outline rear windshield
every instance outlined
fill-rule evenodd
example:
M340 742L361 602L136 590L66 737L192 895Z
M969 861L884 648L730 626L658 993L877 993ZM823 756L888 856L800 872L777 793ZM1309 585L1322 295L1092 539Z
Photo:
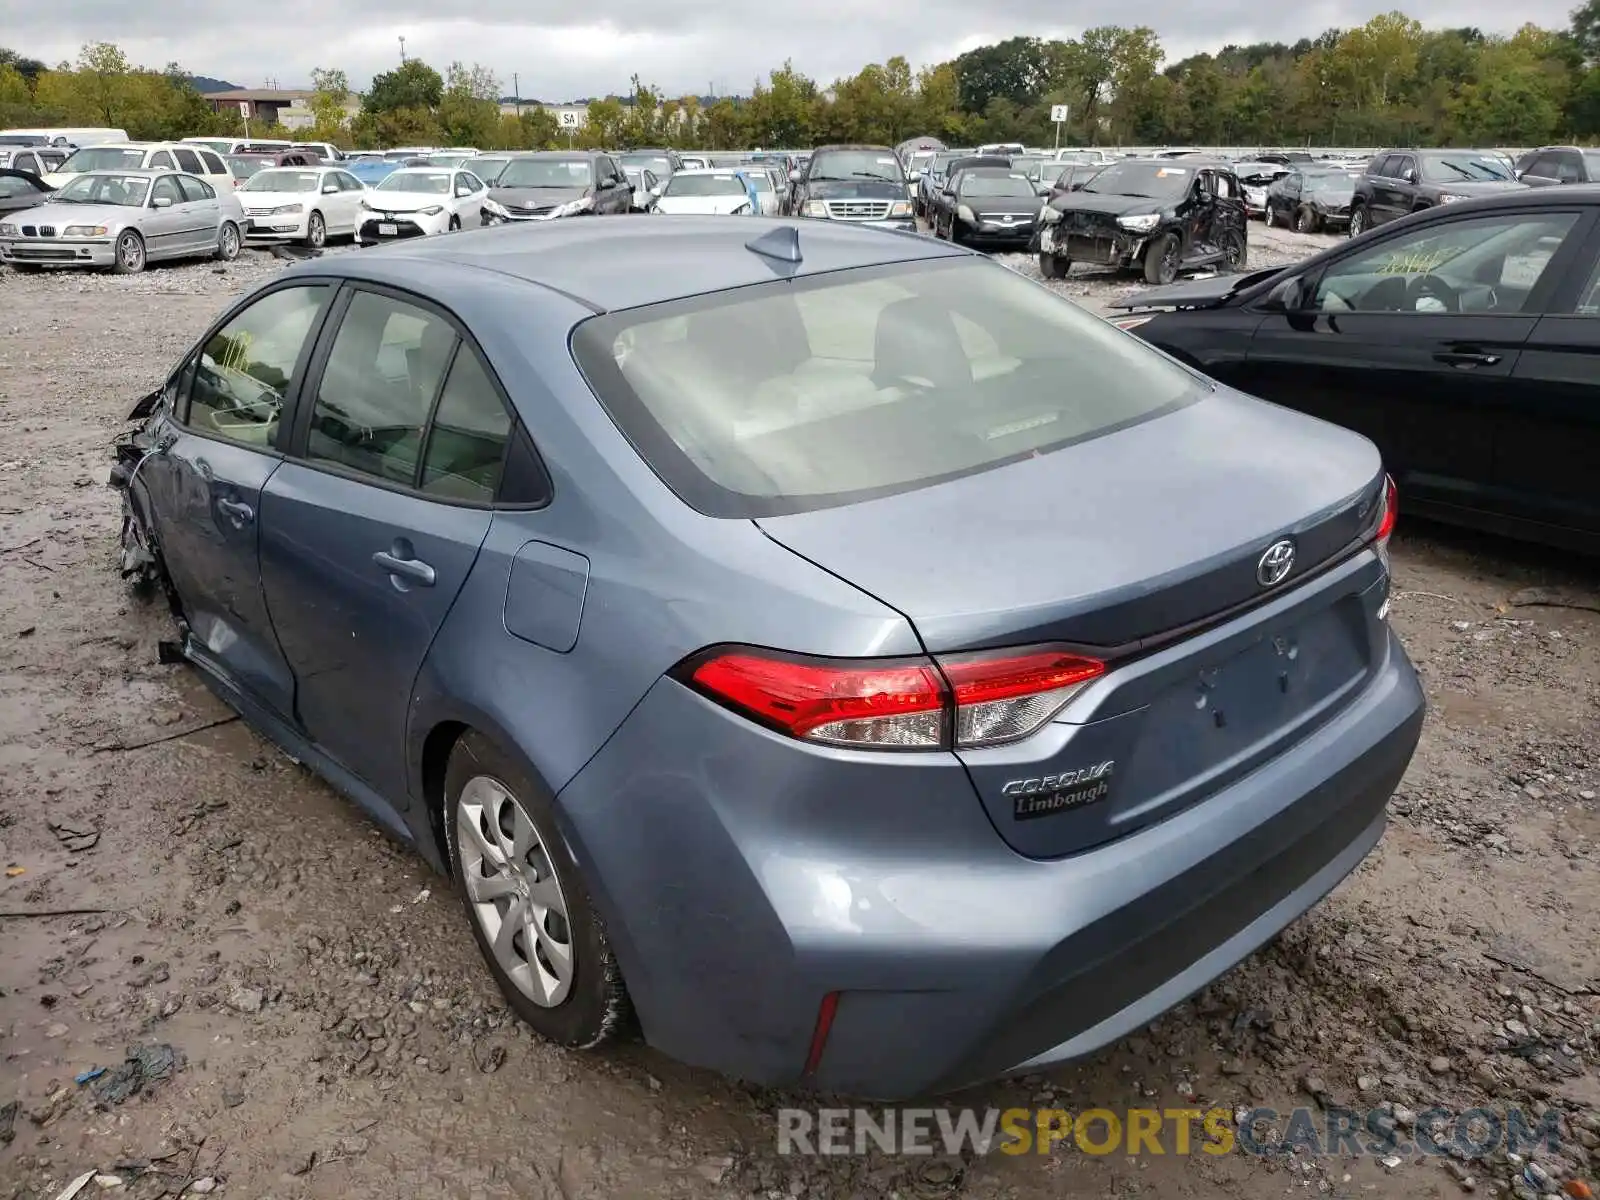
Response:
M1204 395L1204 384L1139 341L1006 267L965 259L860 269L746 288L590 318L572 340L577 361L607 411L656 473L693 508L718 517L755 517L807 511L905 491L1052 451L1166 412Z
M734 174L680 174L672 175L665 186L664 195L674 197L693 196L697 197L738 195L743 197L748 194L743 180Z

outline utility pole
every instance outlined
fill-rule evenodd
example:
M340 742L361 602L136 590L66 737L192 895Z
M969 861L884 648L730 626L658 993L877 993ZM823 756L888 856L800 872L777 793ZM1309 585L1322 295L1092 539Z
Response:
M400 52L400 59L402 64L406 63L405 44L406 39L402 34L398 37Z
M514 106L516 114L520 119L520 89L519 76L515 71L513 75L514 89Z

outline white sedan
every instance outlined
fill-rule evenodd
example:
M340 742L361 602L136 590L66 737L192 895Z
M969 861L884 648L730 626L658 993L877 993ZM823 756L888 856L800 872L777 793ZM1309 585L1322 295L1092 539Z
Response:
M665 214L728 215L755 215L761 210L759 195L741 172L732 169L682 169L671 175L665 184L654 211Z
M396 169L368 190L362 201L363 210L356 234L357 245L369 245L406 238L480 227L483 204L488 197L488 187L471 172L426 167Z
M249 242L301 241L313 247L322 247L330 236L355 235L361 215L361 204L366 188L357 177L338 167L283 167L263 169L243 182L234 194L242 205L247 223L246 238Z

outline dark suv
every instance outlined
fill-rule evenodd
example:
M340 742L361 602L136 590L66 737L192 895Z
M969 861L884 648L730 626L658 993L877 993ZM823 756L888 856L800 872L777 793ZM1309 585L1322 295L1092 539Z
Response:
M1547 186L1578 183L1600 183L1600 150L1558 145L1530 151L1519 158L1515 165L1516 179L1530 186Z
M1518 182L1502 159L1478 151L1424 150L1393 150L1376 153L1353 191L1349 229L1352 238L1375 226L1422 209L1527 186Z
M904 171L892 148L866 145L839 145L817 148L805 166L791 173L787 211L792 215L890 227L914 232L915 224Z

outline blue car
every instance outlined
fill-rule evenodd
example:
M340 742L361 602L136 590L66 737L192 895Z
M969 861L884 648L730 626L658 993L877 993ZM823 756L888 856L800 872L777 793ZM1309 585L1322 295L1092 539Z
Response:
M402 162L379 159L362 159L348 165L347 170L369 188L374 185L402 166Z
M232 305L135 412L112 479L124 497L123 573L166 593L184 658L257 729L322 775L454 882L471 932L510 1007L547 1039L588 1048L634 1026L660 1051L749 1080L887 1098L937 1092L1078 1057L1137 1029L1260 946L1334 887L1373 848L1420 733L1424 696L1387 619L1395 496L1374 447L1360 436L1219 386L1010 270L932 239L839 222L684 217L669 223L555 222L478 230L301 263Z

